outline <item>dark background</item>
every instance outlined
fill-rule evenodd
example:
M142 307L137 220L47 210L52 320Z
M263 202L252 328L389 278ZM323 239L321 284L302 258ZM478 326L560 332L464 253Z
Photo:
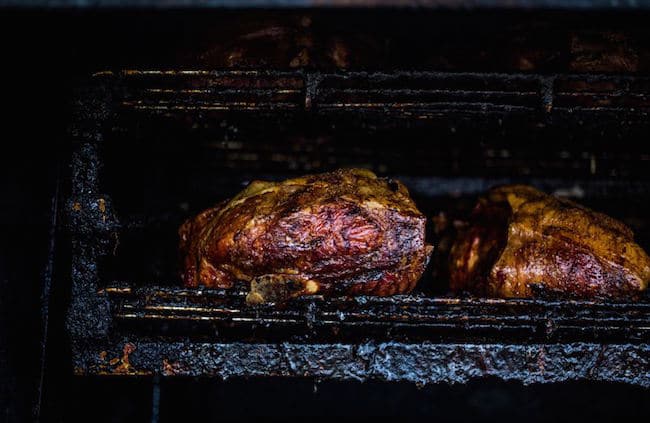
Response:
M65 135L72 89L78 79L104 67L151 66L185 60L184 48L192 45L191 30L194 21L210 22L205 12L83 12L70 10L48 11L9 11L0 12L2 103L2 150L0 163L0 421L31 421L36 415L47 421L104 421L151 420L153 390L152 380L73 378L65 354L67 342L61 318L64 307L55 294L52 299L45 364L41 362L44 321L41 312L41 297L50 272L52 206L59 175L67 176ZM483 418L542 420L560 417L594 419L650 416L650 392L637 387L587 383L529 387L489 379L462 386L436 386L418 387L409 384L353 383L330 383L314 381L260 380L215 382L207 380L163 380L160 385L160 422L181 419L277 415L399 415L456 420ZM478 13L471 16L472 20L493 18ZM61 290L55 277L51 290Z

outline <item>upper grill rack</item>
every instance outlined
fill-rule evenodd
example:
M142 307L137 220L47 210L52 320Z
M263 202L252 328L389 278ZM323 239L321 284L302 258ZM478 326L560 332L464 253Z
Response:
M538 111L547 114L586 112L598 114L617 113L646 116L650 108L650 78L609 75L561 75L425 72L363 72L327 73L256 71L207 71L203 70L183 71L147 71L128 70L117 72L101 72L94 75L99 78L116 78L131 88L119 104L126 109L163 113L178 111L279 111L316 110L323 113L354 110L377 111L407 118L424 119L447 115L498 114L528 113Z

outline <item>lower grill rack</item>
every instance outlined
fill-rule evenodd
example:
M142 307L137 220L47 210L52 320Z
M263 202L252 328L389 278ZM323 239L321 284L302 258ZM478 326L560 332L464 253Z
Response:
M114 321L108 340L86 340L73 345L75 372L80 374L125 375L208 376L226 379L232 377L300 377L337 380L407 381L422 384L442 382L463 383L475 378L490 376L529 384L581 380L620 382L650 387L650 303L602 303L591 301L516 300L465 298L430 298L419 295L387 297L325 298L317 296L299 298L284 306L246 306L244 290L188 290L158 287L136 288L113 286L101 291L109 298Z

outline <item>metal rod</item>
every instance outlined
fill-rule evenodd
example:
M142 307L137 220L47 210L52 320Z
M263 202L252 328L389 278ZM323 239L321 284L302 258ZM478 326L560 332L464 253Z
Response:
M57 165L55 174L56 182L51 203L51 219L49 233L48 259L42 280L43 282L40 301L41 301L41 326L40 363L38 389L36 402L33 410L33 414L36 421L40 421L41 415L41 406L43 395L47 340L48 335L50 298L51 288L54 270L54 266L56 231L58 219L58 207L60 184L60 167Z
M157 373L153 378L152 385L152 406L151 419L151 423L159 423L160 407L160 377Z

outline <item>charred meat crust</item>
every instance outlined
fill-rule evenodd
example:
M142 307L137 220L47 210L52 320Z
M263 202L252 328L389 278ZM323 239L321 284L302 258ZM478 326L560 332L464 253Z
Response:
M610 298L634 298L646 289L650 274L650 257L633 241L633 232L621 222L567 200L555 198L528 186L505 186L491 190L478 203L474 210L470 226L457 238L450 255L451 288L456 291L467 291L480 295L503 297L533 297L540 287L547 291L579 298L605 297Z
M359 169L346 169L328 173L307 176L278 183L255 181L234 198L202 213L184 223L179 230L184 284L189 287L200 286L230 288L235 280L255 281L253 288L257 286L266 291L275 286L289 292L291 296L313 293L390 295L407 292L414 288L425 268L432 248L425 244L425 218L417 209L404 186L396 181L377 177L372 172ZM293 284L294 288L287 290L287 284Z

